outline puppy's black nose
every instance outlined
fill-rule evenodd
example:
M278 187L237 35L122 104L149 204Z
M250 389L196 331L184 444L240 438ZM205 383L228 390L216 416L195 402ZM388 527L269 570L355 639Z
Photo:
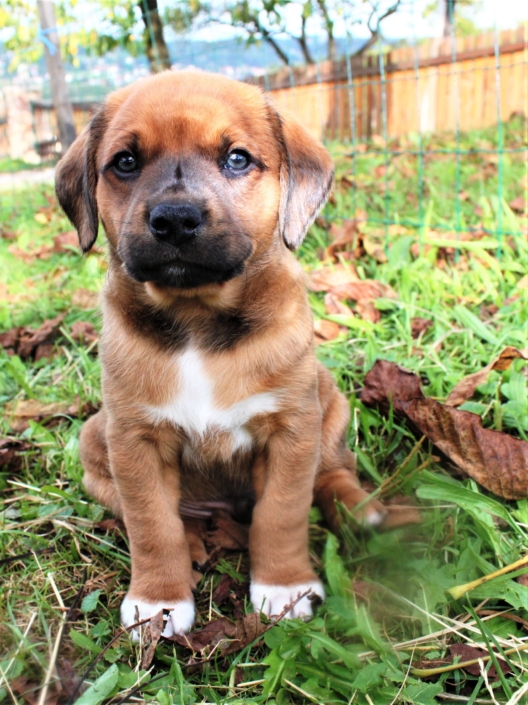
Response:
M180 246L194 237L203 220L202 212L195 206L191 204L159 204L152 209L149 216L149 228L153 235L158 239L166 242L174 246Z

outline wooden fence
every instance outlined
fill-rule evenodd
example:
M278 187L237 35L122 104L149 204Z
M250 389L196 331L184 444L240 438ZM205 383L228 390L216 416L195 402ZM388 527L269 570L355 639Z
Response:
M273 75L249 80L270 91L278 106L294 112L305 126L318 138L345 140L365 140L376 134L395 137L412 132L438 132L457 129L466 130L485 127L510 118L512 113L528 113L528 46L525 28L499 32L497 54L494 33L489 33L456 39L454 46L450 40L430 40L416 46L399 48L379 57L373 55L291 69L285 68Z
M284 68L273 74L246 80L270 91L278 106L294 112L305 126L319 139L349 141L365 141L376 135L396 137L413 132L433 133L458 129L462 131L489 126L510 118L513 113L528 113L528 46L526 28L499 32L496 50L494 33L489 33L456 39L454 44L449 40L429 40L414 46L400 48L380 56L370 55L300 67ZM30 148L37 158L52 157L57 147L57 133L55 116L51 104L32 97L28 129L32 129L26 140L20 138L20 110L13 115L10 138L9 111L0 110L0 155L23 156L22 152ZM74 106L75 121L78 131L87 123L95 106L91 103L76 102Z

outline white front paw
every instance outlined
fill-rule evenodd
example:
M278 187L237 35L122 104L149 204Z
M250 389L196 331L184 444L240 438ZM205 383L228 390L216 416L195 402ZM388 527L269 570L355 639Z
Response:
M177 634L182 634L188 632L193 625L195 613L194 608L194 604L192 600L184 600L173 603L161 602L152 603L131 596L127 594L121 606L121 617L123 625L127 627L139 621L150 618L163 609L170 610L168 618L161 636L167 637L171 637ZM139 641L139 633L135 628L132 632L132 637L134 641Z
M322 584L318 580L310 582L286 586L276 585L268 585L256 582L251 582L250 597L255 612L261 612L267 616L281 616L287 606L292 605L290 609L282 616L286 618L307 618L312 616L312 601L314 597L324 600L325 594ZM297 598L307 592L311 591L299 600Z

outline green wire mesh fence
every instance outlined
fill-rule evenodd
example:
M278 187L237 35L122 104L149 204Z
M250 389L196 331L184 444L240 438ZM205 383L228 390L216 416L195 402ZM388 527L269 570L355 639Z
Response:
M528 96L528 24L509 31L493 31L459 38L451 21L449 37L421 40L416 31L417 2L405 2L397 11L406 13L409 38L394 48L378 34L367 51L358 55L353 22L336 45L339 58L302 65L287 42L283 53L290 51L289 65L276 69L277 59L267 45L245 47L244 42L202 40L192 31L176 34L168 45L173 69L194 66L227 74L258 85L270 93L280 108L292 110L309 130L326 143L336 159L336 184L331 205L317 223L327 229L331 221L341 225L351 220L362 225L383 248L409 241L423 253L424 248L455 243L454 257L477 240L480 248L499 256L505 239L527 237L528 148L526 135ZM25 187L25 200L41 188L27 189L28 184L50 183L61 148L43 58L31 65L22 61L17 72L9 72L6 61L0 83L0 194L3 208L17 209L17 195ZM107 92L149 72L147 50L152 64L163 65L155 35L159 28L159 15L152 16L147 0L143 0L142 14L149 42L142 56L134 58L122 46L100 59L81 54L75 66L65 58L76 127L79 133ZM71 24L60 31L61 37L73 30ZM323 48L316 43L314 54Z

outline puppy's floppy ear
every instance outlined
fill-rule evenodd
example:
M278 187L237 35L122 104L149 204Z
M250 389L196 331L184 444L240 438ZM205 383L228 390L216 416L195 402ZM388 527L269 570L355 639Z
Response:
M291 115L284 113L278 117L280 124L282 160L281 171L281 199L279 211L279 227L281 235L288 248L293 250L300 245L320 209L324 205L332 186L334 169L332 160L326 149Z
M96 189L98 177L96 162L97 147L106 126L106 117L102 109L92 119L90 123L83 131L60 161L56 169L55 184L58 201L78 233L81 248L85 253L91 248L97 237L99 219L96 198Z

